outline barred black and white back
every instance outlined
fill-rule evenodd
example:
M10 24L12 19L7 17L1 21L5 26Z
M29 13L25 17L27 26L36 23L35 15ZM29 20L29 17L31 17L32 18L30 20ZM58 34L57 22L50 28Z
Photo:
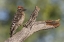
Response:
M12 22L10 29L10 37L12 37L16 31L17 28L21 25L22 25L23 22L25 18L25 14L24 13L25 9L21 6L18 6L18 8L16 14L15 14L13 19Z

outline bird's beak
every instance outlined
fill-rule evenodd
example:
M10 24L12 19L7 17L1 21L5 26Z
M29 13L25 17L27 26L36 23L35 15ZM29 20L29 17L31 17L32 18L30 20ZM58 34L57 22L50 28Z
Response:
M26 9L23 9L23 11L26 11Z

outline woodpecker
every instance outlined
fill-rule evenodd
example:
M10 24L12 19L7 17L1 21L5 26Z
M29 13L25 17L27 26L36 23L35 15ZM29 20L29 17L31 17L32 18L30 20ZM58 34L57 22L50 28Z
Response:
M15 14L13 19L12 22L10 29L10 37L12 37L16 31L17 28L21 25L22 25L23 22L25 18L25 13L23 12L27 9L25 9L21 6L18 6L16 14Z

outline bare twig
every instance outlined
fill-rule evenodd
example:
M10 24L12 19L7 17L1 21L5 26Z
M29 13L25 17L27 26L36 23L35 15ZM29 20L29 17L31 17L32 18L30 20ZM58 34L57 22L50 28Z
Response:
M35 9L34 12L31 14L31 16L29 20L24 26L21 31L18 32L15 35L13 35L13 37L10 38L5 41L5 42L24 42L25 39L27 38L35 32L39 31L39 30L43 30L43 29L50 29L50 28L54 28L59 26L58 24L59 24L59 20L54 20L52 21L51 19L50 21L36 21L36 18L40 9L36 6L36 8ZM50 21L51 21L51 22ZM55 25L56 25L56 26ZM31 29L30 29L31 28Z

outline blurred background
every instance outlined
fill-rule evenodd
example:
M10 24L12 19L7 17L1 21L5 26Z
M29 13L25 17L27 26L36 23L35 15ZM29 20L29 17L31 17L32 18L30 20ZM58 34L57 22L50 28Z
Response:
M25 12L26 16L24 23L28 20L35 7L36 6L40 7L40 11L38 17L37 16L37 21L49 20L53 20L60 19L60 26L54 29L42 30L35 33L25 40L25 42L64 42L64 0L0 0L0 42L4 42L5 40L9 38L10 34L9 36L10 31L9 33L10 29L10 27L12 19L15 13L16 13L17 7L18 6L20 5L27 9ZM19 27L20 28L16 30L18 31L22 29L21 27L23 26Z

